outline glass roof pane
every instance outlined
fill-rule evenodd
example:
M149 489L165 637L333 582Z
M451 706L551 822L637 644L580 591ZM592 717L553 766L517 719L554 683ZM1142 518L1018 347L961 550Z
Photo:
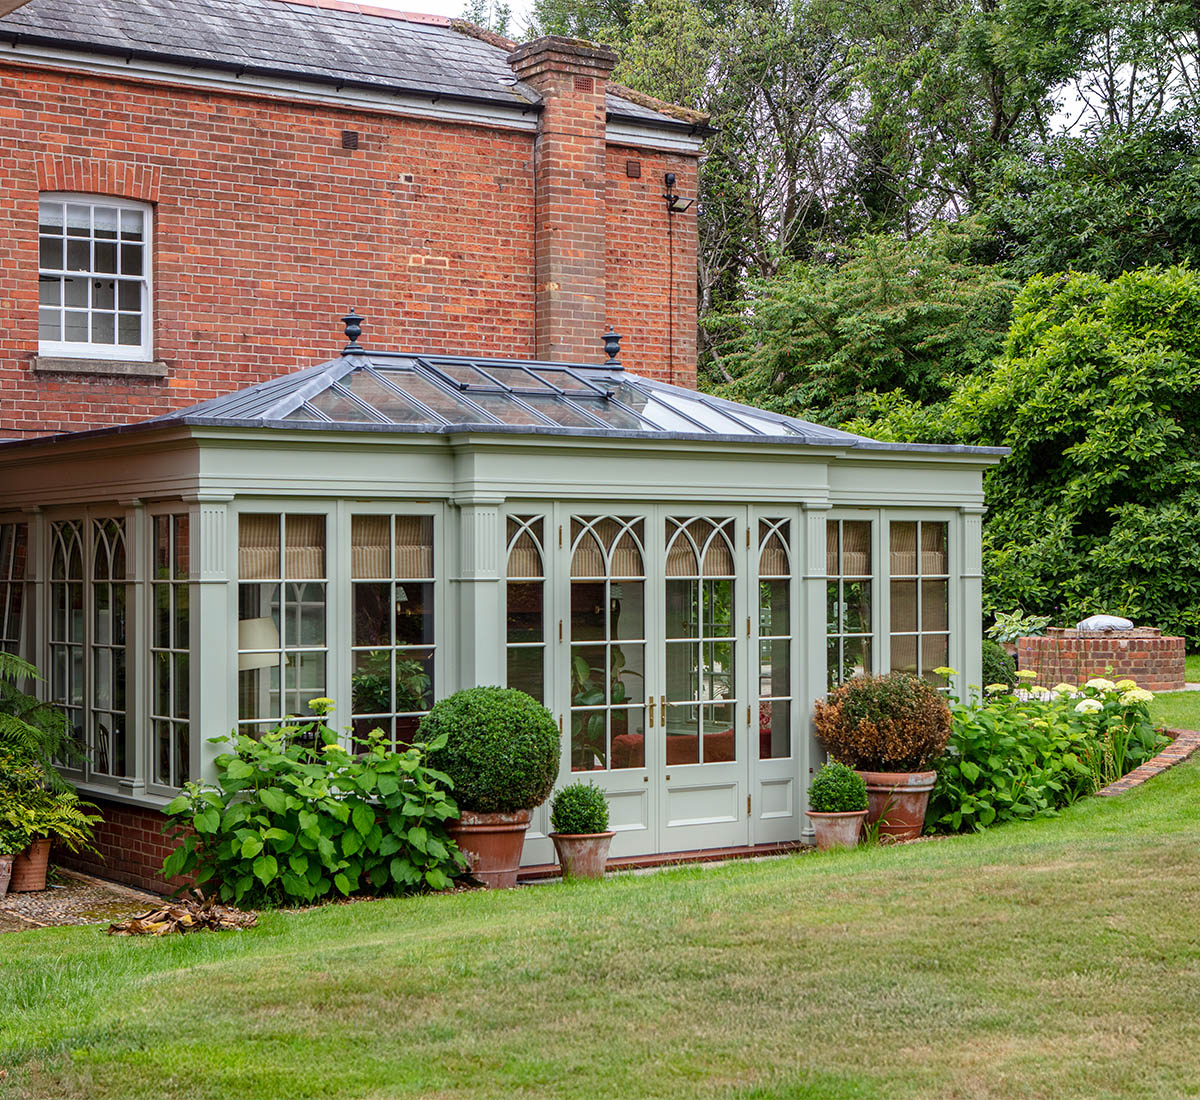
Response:
M433 367L452 378L457 382L486 387L495 388L495 382L471 364L432 359L426 361Z
M519 367L508 365L499 365L484 363L480 366L489 374L504 384L514 389L521 389L538 391L544 388L539 378L534 374Z
M339 422L379 422L383 417L373 416L348 397L331 387L311 399L309 404L333 420Z
M798 434L791 427L783 422L772 420L762 417L752 415L739 411L739 418L749 422L752 426L765 434L779 436Z
M399 372L393 371L386 374L388 381L402 389L452 423L489 423L488 419L463 399L441 388L424 376L413 372Z
M285 420L308 421L318 421L321 419L305 406L301 405L283 418Z
M545 421L529 410L523 407L507 393L488 393L471 391L471 399L505 424L546 426Z
M418 423L438 423L429 414L393 390L368 371L360 369L343 378L342 383L361 400L368 403L390 421L397 424Z
M604 426L590 419L575 406L565 399L556 395L523 395L521 399L561 426L597 429Z
M569 372L560 368L536 369L538 377L566 392L593 394L597 391ZM602 392L605 387L601 383L599 388Z
M734 419L726 416L699 400L688 397L672 391L669 396L670 404L695 420L712 432L730 435L749 435L753 434L745 425Z
M664 430L698 434L703 433L704 429L678 413L668 405L669 397L655 393L649 393L635 388L626 383L620 383L613 386L615 398L630 407L649 420L657 427Z
M599 399L586 402L584 408L604 421L610 427L636 431L653 431L653 426L643 422L631 412L614 404L610 400Z

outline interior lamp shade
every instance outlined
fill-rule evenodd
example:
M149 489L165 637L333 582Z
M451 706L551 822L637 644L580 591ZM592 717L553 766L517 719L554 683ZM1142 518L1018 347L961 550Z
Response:
M238 671L253 670L275 666L279 661L280 638L278 628L272 618L267 617L240 620L238 626L238 650L272 650L276 652L240 652L238 658Z

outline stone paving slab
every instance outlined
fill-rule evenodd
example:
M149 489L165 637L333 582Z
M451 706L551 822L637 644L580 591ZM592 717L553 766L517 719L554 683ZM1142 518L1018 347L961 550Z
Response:
M43 891L23 893L10 893L0 901L0 933L63 925L104 924L142 912L160 902L160 898L155 895L72 871L57 867L57 884Z

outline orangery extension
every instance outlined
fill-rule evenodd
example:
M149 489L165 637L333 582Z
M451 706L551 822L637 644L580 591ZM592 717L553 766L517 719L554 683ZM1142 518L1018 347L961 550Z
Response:
M712 397L637 374L635 348L622 366L613 336L590 364L364 350L352 314L345 351L332 360L138 423L0 444L0 619L4 646L24 652L47 671L47 694L64 705L89 757L72 779L105 808L106 873L149 882L161 857L160 809L187 780L211 777L217 734L268 729L322 696L336 700L335 725L359 731L380 727L402 746L435 700L468 685L505 684L523 689L550 708L562 730L560 783L585 773L606 790L618 857L761 846L804 839L806 786L820 756L810 726L812 700L855 673L903 669L944 682L936 669L956 668L956 689L979 682L982 474L1001 452L976 447L887 444ZM544 806L527 836L524 864L553 862Z

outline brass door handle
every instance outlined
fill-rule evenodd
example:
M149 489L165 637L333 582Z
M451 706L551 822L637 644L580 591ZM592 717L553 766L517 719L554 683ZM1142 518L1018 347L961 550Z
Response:
M667 722L667 703L665 694L660 696L660 723L665 730Z
M648 723L650 728L654 728L655 723L654 704L653 696L651 694L647 700L648 716L649 714Z

